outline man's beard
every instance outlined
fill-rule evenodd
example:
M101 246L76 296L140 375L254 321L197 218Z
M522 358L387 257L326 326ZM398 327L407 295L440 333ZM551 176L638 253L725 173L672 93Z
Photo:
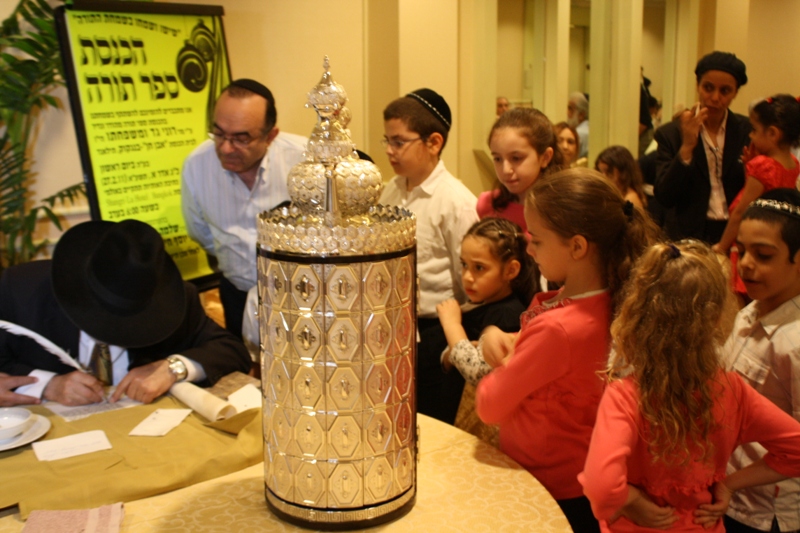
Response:
M572 117L567 118L566 122L567 122L570 127L575 128L580 124L579 117L578 113L574 113Z

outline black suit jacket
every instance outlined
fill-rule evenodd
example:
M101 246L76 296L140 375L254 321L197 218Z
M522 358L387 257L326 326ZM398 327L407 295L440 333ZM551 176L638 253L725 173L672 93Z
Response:
M194 286L186 282L186 316L178 329L165 340L153 346L128 349L129 369L163 359L174 354L180 354L202 365L210 385L232 371L249 372L251 365L250 355L241 341L215 323L205 314ZM66 316L56 301L51 284L51 260L28 263L6 269L0 279L0 319L20 325L41 334L69 353L73 358L78 359L80 331ZM26 375L36 368L63 374L75 371L30 339L0 330L0 371L13 375Z
M656 168L657 173L654 189L655 197L667 210L664 226L669 237L675 240L689 237L703 239L705 234L707 213L711 188L709 177L709 169L703 142L699 139L692 156L692 161L688 166L683 164L679 154L682 141L680 121L675 120L659 128L654 134L658 145ZM722 162L722 181L726 200L729 206L743 187L745 182L745 173L741 158L743 147L748 145L751 128L748 118L729 111L726 123L725 140Z

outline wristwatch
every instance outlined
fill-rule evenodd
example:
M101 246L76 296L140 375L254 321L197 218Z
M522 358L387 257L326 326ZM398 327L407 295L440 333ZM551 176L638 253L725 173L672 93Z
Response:
M166 360L168 363L168 368L171 373L176 376L176 382L180 382L185 380L187 378L188 372L187 368L184 362L179 358L175 356L169 356Z

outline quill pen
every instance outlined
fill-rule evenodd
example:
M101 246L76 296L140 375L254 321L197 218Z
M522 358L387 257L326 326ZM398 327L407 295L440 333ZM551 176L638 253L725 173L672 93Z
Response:
M58 357L61 362L65 364L81 371L86 372L84 368L61 348L56 345L51 341L43 336L29 329L7 321L0 320L0 329L8 330L8 332L16 335L29 337L35 341L46 350Z

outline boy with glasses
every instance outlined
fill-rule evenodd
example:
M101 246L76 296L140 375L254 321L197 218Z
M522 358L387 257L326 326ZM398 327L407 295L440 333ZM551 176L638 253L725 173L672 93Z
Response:
M475 195L460 181L449 173L440 159L451 125L451 111L444 98L431 89L420 89L391 102L384 111L385 131L383 142L393 170L398 174L385 186L380 199L381 204L396 205L409 209L417 216L417 267L420 283L420 296L418 326L419 338L417 376L417 411L453 424L461 392L460 383L450 384L440 365L440 354L447 344L437 316L436 304L451 297L464 304L466 299L460 280L460 243L466 231L478 220Z
M182 208L188 234L211 255L216 256L221 271L220 294L228 330L241 338L243 313L248 289L256 285L256 215L289 200L287 178L290 168L302 161L306 137L280 132L276 125L277 113L273 96L268 88L254 80L240 79L233 82L223 91L216 104L210 140L201 144L186 159L182 174Z

